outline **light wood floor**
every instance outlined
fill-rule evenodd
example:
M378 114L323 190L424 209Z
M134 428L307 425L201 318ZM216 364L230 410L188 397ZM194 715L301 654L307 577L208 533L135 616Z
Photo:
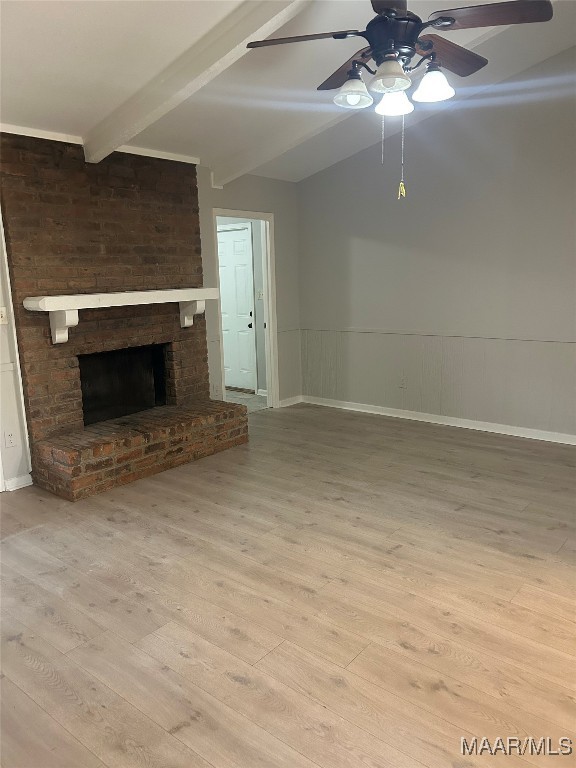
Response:
M252 414L250 444L73 505L34 488L3 495L2 592L2 768L412 768L569 766L571 757L462 757L460 737L570 736L575 723L575 448L303 405Z

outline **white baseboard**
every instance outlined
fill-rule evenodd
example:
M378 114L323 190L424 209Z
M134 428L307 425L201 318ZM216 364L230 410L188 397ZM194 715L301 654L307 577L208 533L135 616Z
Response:
M33 483L30 473L17 477L5 480L5 486L7 491L13 491L32 485Z
M266 389L257 389L257 395L267 397L268 393Z
M293 397L282 400L278 403L280 408L287 407L304 402L307 402L302 394L297 396Z
M291 398L281 402L281 407L292 405L301 402L316 405L360 412L377 414L397 418L468 429L525 438L570 445L576 445L576 435L541 430L530 428L486 422L391 408L380 406L335 400L304 395L300 397Z

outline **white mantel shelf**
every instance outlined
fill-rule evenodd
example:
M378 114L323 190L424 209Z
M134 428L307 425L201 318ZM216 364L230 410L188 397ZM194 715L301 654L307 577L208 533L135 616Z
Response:
M195 315L205 312L205 301L218 299L219 293L217 288L186 288L145 291L29 297L24 299L24 307L29 310L49 313L53 344L68 342L68 329L77 325L79 320L78 311L82 309L95 309L115 307L178 302L180 307L180 319L181 327L191 327Z

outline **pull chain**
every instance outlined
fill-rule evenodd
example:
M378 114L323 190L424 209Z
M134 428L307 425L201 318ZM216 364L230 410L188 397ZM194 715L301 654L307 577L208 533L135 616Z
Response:
M401 143L401 178L398 191L398 199L399 201L402 197L406 198L406 190L404 180L404 155L405 133L405 116L402 115Z
M384 157L385 135L385 117L383 114L382 118L381 129L381 164L384 165Z

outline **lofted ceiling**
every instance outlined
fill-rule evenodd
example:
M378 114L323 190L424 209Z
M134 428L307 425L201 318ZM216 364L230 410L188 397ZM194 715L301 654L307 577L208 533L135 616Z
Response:
M381 120L371 109L352 114L333 105L331 92L316 92L317 85L363 45L358 39L324 40L246 51L247 40L351 28L363 29L374 14L367 0L1 0L1 87L0 118L5 129L84 142L87 159L95 162L117 148L200 162L212 169L215 183L225 183L247 172L296 182L379 141ZM576 4L573 0L555 0L553 21L543 24L455 31L444 35L489 57L489 66L466 80L448 74L458 96L448 105L419 108L409 118L417 121L442 110L458 109L477 90L511 77L575 44ZM413 0L408 8L425 19L433 11L469 4L482 4L487 0Z

